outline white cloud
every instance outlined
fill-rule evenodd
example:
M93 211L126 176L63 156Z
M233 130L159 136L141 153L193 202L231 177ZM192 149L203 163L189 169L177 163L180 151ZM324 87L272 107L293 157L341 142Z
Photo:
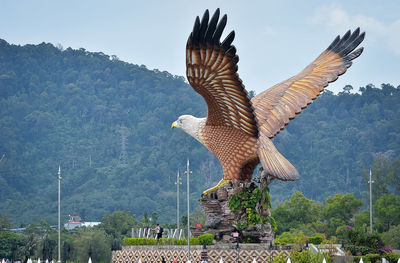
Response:
M377 41L382 42L393 52L398 55L400 55L400 19L389 23L385 23L376 19L377 18L370 17L360 14L349 14L347 11L340 7L332 4L333 5L326 5L319 7L313 15L307 18L309 23L338 29L344 32L349 29L354 29L359 26L363 32L365 30L370 41Z

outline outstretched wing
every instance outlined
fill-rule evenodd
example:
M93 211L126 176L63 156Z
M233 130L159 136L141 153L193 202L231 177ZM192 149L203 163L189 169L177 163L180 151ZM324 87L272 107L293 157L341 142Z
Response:
M187 78L192 87L205 99L208 107L208 112L206 125L215 126L225 126L238 128L250 136L258 136L258 131L254 113L250 100L242 82L237 73L237 64L239 59L236 53L235 47L231 44L234 38L234 31L231 32L221 44L220 39L228 18L224 15L219 22L219 10L218 8L209 22L209 12L206 10L201 21L197 16L193 30L188 39L186 50Z
M259 94L251 100L254 108L260 132L264 135L272 138L282 130L286 124L311 103L324 89L329 83L334 81L348 69L352 64L352 60L358 57L363 51L362 47L353 52L353 51L363 40L365 36L365 32L361 33L358 27L352 34L350 30L342 37L337 36L330 46L316 59L302 71L297 75L287 80L282 82Z

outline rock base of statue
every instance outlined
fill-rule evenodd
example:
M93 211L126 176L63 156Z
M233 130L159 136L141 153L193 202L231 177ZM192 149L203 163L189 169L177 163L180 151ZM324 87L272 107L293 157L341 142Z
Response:
M258 184L253 183L255 182L234 180L208 195L200 199L200 203L203 208L207 218L204 226L207 230L204 232L214 234L216 240L233 243L246 241L253 243L269 243L274 241L274 235L273 228L267 219L264 223L243 227L243 225L239 226L238 221L242 221L247 219L247 214L243 211L231 211L229 207L229 201L232 195L233 195L258 188L263 189L272 181L267 178L260 175ZM257 212L263 217L270 216L270 209L262 204L257 204L256 207Z

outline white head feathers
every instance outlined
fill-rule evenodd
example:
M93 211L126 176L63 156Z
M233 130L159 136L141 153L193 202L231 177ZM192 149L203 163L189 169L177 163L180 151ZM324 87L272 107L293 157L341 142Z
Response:
M199 142L204 143L201 137L201 132L204 126L205 126L206 118L197 118L191 115L183 115L178 118L178 120L174 123L173 127L181 128L182 129L187 133L199 141Z

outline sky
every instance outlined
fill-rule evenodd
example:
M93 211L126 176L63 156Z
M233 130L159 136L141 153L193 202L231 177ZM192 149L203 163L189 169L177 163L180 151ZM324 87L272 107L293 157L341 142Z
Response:
M116 55L120 60L162 71L167 71L174 75L185 76L185 46L196 16L201 16L207 8L212 14L218 6L223 14L227 14L228 20L223 37L234 29L237 36L234 41L239 57L239 74L247 89L259 93L276 84L298 73L326 49L336 36L359 27L367 33L363 43L364 53L354 61L353 66L335 82L329 85L328 89L337 93L347 84L354 86L355 91L369 83L378 87L383 83L390 83L396 87L400 85L400 1L355 0L351 1L326 1L320 0L294 1L208 0L195 1L183 0L170 1L164 0L150 0L146 1L132 0L70 0L66 1L48 0L0 0L0 38L17 45L48 43L76 49L83 48L92 52L102 52L108 55Z

